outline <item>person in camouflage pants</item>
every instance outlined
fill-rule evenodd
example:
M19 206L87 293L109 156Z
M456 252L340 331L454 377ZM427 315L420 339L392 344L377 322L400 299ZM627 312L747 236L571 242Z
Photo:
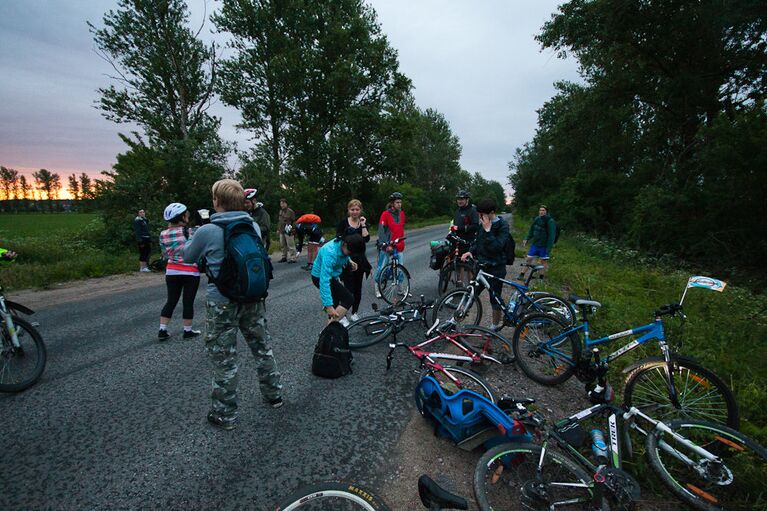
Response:
M271 346L271 338L267 328L264 301L251 304L223 303L211 302L207 304L207 325L206 348L213 366L212 411L217 415L224 418L235 417L237 408L236 397L238 377L237 354L236 350L237 330L241 331L258 365L257 369L261 393L265 401L271 403L281 398L280 374L277 369Z

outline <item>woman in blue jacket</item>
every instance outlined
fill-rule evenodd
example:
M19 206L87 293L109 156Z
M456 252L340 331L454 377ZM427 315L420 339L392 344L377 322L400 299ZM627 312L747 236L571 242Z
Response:
M365 244L363 238L358 234L352 234L344 237L335 239L321 247L311 269L312 283L319 289L322 304L328 316L328 323L344 318L347 311L353 304L354 298L341 282L339 278L344 268L347 264L351 265L352 271L356 271L356 263L349 258L364 252Z

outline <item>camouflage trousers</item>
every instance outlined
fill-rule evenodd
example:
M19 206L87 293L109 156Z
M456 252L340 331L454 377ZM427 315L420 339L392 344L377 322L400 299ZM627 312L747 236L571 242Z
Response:
M278 372L271 347L271 338L267 328L264 301L248 304L207 302L207 323L206 348L213 370L212 392L211 396L212 404L211 409L215 414L232 420L236 417L237 403L238 366L237 359L237 331L241 332L257 363L257 370L262 398L267 401L281 397L280 373Z

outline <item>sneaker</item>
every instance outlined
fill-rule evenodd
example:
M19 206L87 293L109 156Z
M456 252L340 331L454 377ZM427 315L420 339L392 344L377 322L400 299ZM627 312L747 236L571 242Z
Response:
M489 326L489 330L493 332L498 332L501 330L502 326L503 325L498 325L492 324Z
M379 288L377 286L375 289L375 295L377 299L381 299L382 297L382 295Z
M170 336L169 332L165 329L160 329L158 333L158 339L161 341L167 340Z
M228 431L235 429L236 425L236 419L227 420L222 417L211 411L207 414L207 419L210 424L220 429Z
M350 316L351 321L358 321L360 318L358 314L354 313Z
M349 324L349 320L345 317L342 317L339 321L339 323L345 327L348 327L350 323Z
M197 330L185 330L183 333L183 338L186 339L194 338L200 335L201 335L201 331Z
M312 264L307 264L301 267L302 269L307 271L311 271L312 267Z
M287 258L284 257L282 258L277 262L280 263L285 263L287 262Z
M152 270L150 268L146 267L141 269L138 271L144 273L152 272Z
M268 402L271 407L276 409L282 407L284 403L282 397L278 397L278 398L270 400Z

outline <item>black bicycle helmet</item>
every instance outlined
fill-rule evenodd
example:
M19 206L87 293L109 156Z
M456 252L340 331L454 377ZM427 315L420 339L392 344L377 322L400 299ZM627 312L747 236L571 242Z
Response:
M459 190L456 195L455 198L458 199L469 199L470 197L470 195L468 191L464 190Z
M389 200L393 201L394 200L400 200L404 197L403 196L400 192L394 192L389 196Z

